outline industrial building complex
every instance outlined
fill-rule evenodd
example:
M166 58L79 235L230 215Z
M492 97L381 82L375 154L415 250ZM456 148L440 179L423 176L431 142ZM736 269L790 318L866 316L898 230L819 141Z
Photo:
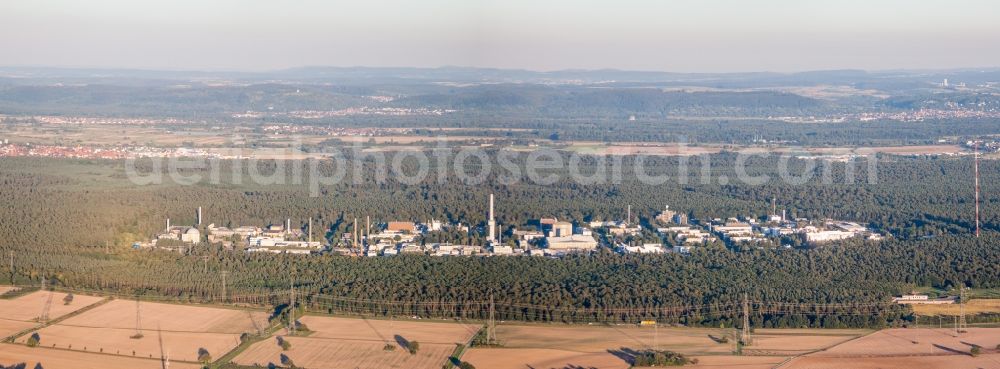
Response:
M297 254L335 253L363 257L393 256L403 254L419 254L439 256L557 256L595 252L602 247L624 254L656 254L669 253L688 254L702 247L713 245L729 246L746 245L761 247L823 246L832 242L853 239L877 241L883 238L880 234L856 222L827 219L815 221L803 218L788 219L784 210L779 214L772 202L772 213L762 217L748 216L700 220L666 206L653 217L633 216L631 205L625 206L625 220L605 220L573 221L551 217L532 220L523 225L500 227L495 212L495 195L489 194L487 214L480 225L444 222L434 219L416 222L407 220L372 221L371 217L356 218L339 237L323 237L314 239L312 218L294 227L290 218L279 224L237 226L233 228L202 223L202 208L197 208L195 225L189 226L175 226L167 218L165 228L148 242L136 242L134 248L154 248L185 252L199 244L216 244L233 251ZM455 234L480 237L476 245L442 241L441 234Z

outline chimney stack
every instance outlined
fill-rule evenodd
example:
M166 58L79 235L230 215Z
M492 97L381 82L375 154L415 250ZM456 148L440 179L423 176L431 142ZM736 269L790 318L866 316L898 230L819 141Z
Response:
M286 219L285 232L286 234L290 234L291 233L290 222L290 218L288 218Z
M202 207L199 206L197 209L197 225L201 225L202 223Z
M169 232L170 230L170 219L168 218L166 218L166 232Z
M491 192L489 199L489 218L488 223L489 231L488 233L490 242L496 242L496 223L494 215L494 196Z

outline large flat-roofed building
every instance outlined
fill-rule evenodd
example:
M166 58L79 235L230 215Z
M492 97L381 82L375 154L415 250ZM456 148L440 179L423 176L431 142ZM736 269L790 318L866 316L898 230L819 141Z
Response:
M952 304L956 303L956 297L947 297L932 299L925 295L913 294L911 295L903 295L900 297L896 297L893 299L895 303L900 304Z
M669 210L669 206L666 206L663 211L658 214L655 218L658 221L665 224L670 223L674 220L673 219L677 213L673 211Z
M662 244L657 244L645 244L638 246L624 246L620 248L623 253L633 253L648 254L663 253L666 251Z
M520 241L531 241L531 240L544 237L544 234L540 232L531 230L514 230L513 235Z
M753 229L751 225L747 223L733 222L728 222L723 225L713 225L712 228L713 231L726 234L728 236L749 235L753 233Z
M170 239L179 240L186 243L197 243L201 241L201 233L196 227L183 227L175 226L173 227L169 227L166 232L157 235L156 239Z
M546 234L551 233L552 228L559 220L555 218L540 218L538 221L539 230Z
M548 249L555 250L587 250L587 251L596 249L598 243L592 236L576 235L569 235L571 236L559 237L550 237L546 238Z
M569 222L561 221L553 224L550 232L549 233L549 237L565 237L573 235L573 224Z
M857 234L853 232L844 231L828 230L829 231L808 232L804 234L806 241L812 243L818 243L841 240L855 237Z
M416 233L416 225L414 222L398 221L389 221L386 230L389 231L408 233Z

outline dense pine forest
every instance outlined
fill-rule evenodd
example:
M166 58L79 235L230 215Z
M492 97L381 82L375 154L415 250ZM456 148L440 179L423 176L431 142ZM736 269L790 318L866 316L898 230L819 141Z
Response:
M735 154L712 155L709 180L702 181L700 159L692 157L686 183L676 178L659 185L645 185L628 173L617 183L581 184L565 178L546 186L526 180L504 185L494 176L479 184L433 178L414 184L378 180L367 165L361 182L322 186L319 197L310 197L307 185L237 184L223 176L221 183L134 185L125 177L122 162L20 158L0 159L0 234L3 259L12 255L13 270L5 259L0 280L37 285L43 278L62 288L100 291L117 295L199 302L220 301L223 288L219 272L227 271L226 301L271 305L284 304L292 280L311 311L435 317L483 318L490 295L495 297L499 319L565 322L633 322L644 317L695 325L730 326L745 292L756 309L755 326L878 326L903 324L913 317L903 308L889 305L889 298L916 286L1000 288L999 197L990 186L999 182L996 161L982 162L984 237L971 238L972 193L969 158L934 158L878 157L875 181L868 183L868 165L854 163L856 182L849 182L844 163L821 163L814 168L793 159L791 168L818 175L801 185L777 180L755 185L719 180L734 177ZM207 224L232 225L278 223L289 217L298 225L312 216L317 235L336 242L355 217L372 216L374 221L439 219L480 225L485 223L487 194L496 193L498 221L508 231L545 215L575 221L623 219L628 204L645 224L666 204L697 219L766 214L772 198L792 216L857 220L890 236L882 242L849 241L818 248L790 249L705 247L689 256L667 255L623 256L603 250L594 255L554 259L519 257L461 258L418 256L367 258L244 254L206 245L185 254L130 249L131 242L150 238L169 216L174 224L193 224L195 207L203 206ZM647 158L643 166L650 172L675 173L678 158ZM748 161L751 174L776 174L777 158L757 157ZM481 245L483 236L473 233L467 241ZM264 171L280 167L278 163L261 162ZM635 157L623 158L624 168L633 168ZM833 182L826 184L818 178L827 170ZM220 173L232 173L230 161ZM208 176L208 170L190 170Z

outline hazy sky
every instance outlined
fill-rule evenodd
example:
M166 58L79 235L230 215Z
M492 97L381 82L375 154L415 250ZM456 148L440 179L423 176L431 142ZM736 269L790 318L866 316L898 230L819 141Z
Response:
M132 68L258 70L320 65L341 66L409 66L432 67L448 65L534 69L605 68L690 72L745 71L787 71L852 68L871 69L980 67L1000 67L1000 2L993 0L824 0L663 0L571 1L517 0L486 1L464 0L362 1L258 0L0 0L0 66L128 67Z

